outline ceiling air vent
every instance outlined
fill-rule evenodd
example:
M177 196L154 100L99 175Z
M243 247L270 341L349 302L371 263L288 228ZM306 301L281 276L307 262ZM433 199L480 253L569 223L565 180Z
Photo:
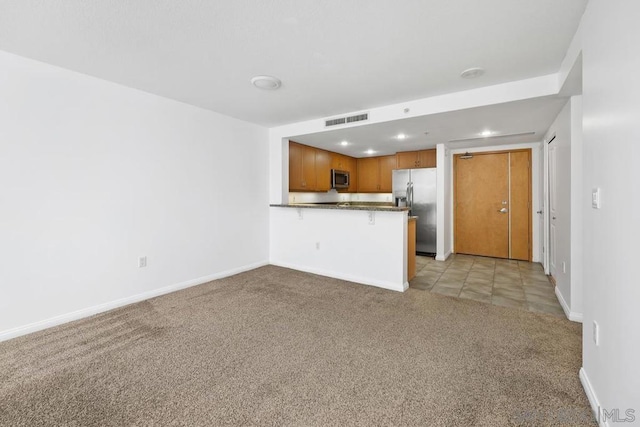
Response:
M356 116L351 116L346 118L347 122L347 123L351 123L355 122L368 120L368 113L363 113L365 114L354 115Z
M361 121L365 121L368 120L368 113L363 113L355 115L352 116L342 117L325 120L325 127L329 127L333 126L353 123Z
M339 118L327 120L325 122L325 126L328 127L337 125L344 124L346 123L346 119L343 117L341 118Z

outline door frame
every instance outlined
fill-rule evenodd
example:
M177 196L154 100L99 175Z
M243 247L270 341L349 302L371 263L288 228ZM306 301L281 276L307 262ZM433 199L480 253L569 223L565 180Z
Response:
M546 275L550 275L550 254L549 250L550 240L550 179L549 175L550 171L549 166L549 144L557 137L555 132L543 141L543 198L542 202L543 230L543 240L542 244L543 258L543 268Z
M529 152L529 178L528 199L529 207L528 211L529 231L529 237L528 241L529 257L528 261L532 263L533 257L533 217L532 213L533 201L533 148L515 148L513 149L482 151L470 151L470 154L475 155L502 154L520 152ZM458 253L457 248L457 241L456 237L457 225L456 219L457 189L456 159L464 153L457 153L452 156L452 176L453 180L452 197L452 217L453 253ZM508 238L511 238L510 233Z

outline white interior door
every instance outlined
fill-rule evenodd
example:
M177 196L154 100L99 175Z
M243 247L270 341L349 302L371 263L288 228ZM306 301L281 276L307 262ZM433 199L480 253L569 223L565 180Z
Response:
M548 205L549 207L549 274L555 278L557 270L557 229L556 225L557 209L557 143L555 137L548 145L548 163L549 193L548 191L549 199Z

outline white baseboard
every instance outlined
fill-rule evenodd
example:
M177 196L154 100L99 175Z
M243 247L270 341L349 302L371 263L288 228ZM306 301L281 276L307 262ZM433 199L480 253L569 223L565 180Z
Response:
M194 279L127 297L90 307L67 313L0 332L0 342L69 322L87 317L110 310L190 287L205 283L214 280L230 276L257 268L269 264L265 261L247 265Z
M447 252L442 256L440 255L436 255L435 260L440 261L446 261L446 258L447 260L450 255L451 257L452 252L451 250Z
M394 291L403 292L408 289L409 284L406 282L399 284L385 281L381 281L368 278L338 273L331 271L293 264L271 260L270 264L277 266L319 275L357 283L381 288Z
M608 427L609 423L600 419L600 403L584 369L584 367L582 367L579 372L579 377L583 387L586 394L593 413L600 427Z
M567 318L572 321L580 323L584 322L583 321L583 314L576 312L572 312L558 287L559 286L555 286L555 293L559 302L563 309Z

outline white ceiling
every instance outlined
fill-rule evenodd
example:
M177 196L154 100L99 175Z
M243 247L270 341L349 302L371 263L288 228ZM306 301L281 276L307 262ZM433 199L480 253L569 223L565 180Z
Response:
M368 125L339 129L313 134L293 136L289 139L297 142L356 157L392 154L397 152L433 148L439 143L444 143L451 149L535 142L542 141L546 132L566 102L568 98L550 96L488 106L455 111ZM495 133L492 137L484 138L480 135L485 129ZM514 136L500 136L532 132L532 135ZM396 138L401 132L407 137L403 141ZM473 140L454 142L450 140L473 138ZM341 141L347 141L350 145L342 146ZM374 150L373 155L365 152L370 149Z
M539 76L557 72L588 0L287 0L135 0L88 1L84 0L0 0L0 49L112 81L266 126L272 126L366 109L446 93ZM259 74L275 75L283 81L279 91L259 91L249 84L250 77ZM474 80L465 80L458 77L462 70L477 66L486 68L486 75Z

